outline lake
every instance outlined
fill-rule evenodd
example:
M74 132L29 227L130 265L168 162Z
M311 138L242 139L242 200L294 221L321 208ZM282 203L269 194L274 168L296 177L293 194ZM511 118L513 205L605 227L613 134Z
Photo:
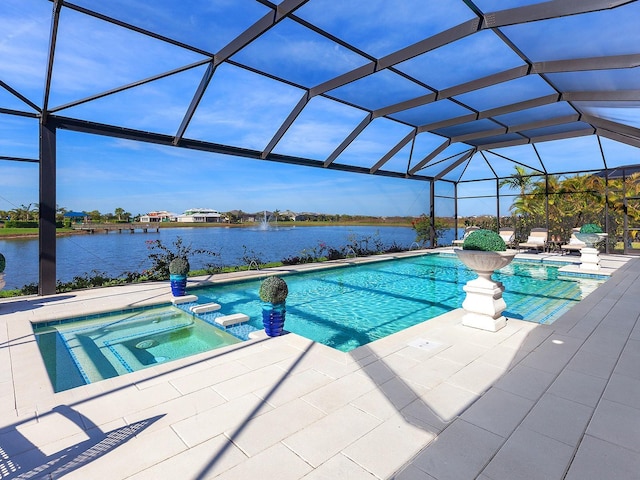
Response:
M387 247L393 243L406 249L410 248L415 239L415 231L409 227L331 226L297 227L293 225L264 228L193 227L165 228L147 233L98 233L91 235L75 235L57 238L57 279L66 282L77 276L96 271L115 277L129 271L141 272L150 267L148 241L159 239L167 246L171 247L176 238L181 237L185 245L212 250L219 254L214 257L194 256L190 261L192 269L202 269L209 263L222 266L244 265L242 258L245 253L257 257L263 262L279 261L288 257L299 256L304 249L315 249L321 241L329 247L338 248L350 244L353 237L361 241L368 239L371 249L374 241L379 241ZM0 250L8 260L5 272L6 289L20 288L27 284L38 282L38 239L7 239L0 241ZM445 234L444 243L453 239L453 228Z

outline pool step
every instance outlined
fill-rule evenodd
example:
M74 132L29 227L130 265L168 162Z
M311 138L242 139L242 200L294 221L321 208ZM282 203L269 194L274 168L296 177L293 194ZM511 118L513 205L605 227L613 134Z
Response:
M206 303L208 304L197 305L190 307L190 311L194 313L194 314L198 314L216 311L220 309L221 307L222 306L216 303Z
M173 296L171 300L174 305L177 305L185 303L196 302L199 298L195 295L185 295L183 296L179 296L177 297Z
M240 313L233 314L217 317L215 320L215 322L225 327L226 327L249 321L250 317L248 315Z

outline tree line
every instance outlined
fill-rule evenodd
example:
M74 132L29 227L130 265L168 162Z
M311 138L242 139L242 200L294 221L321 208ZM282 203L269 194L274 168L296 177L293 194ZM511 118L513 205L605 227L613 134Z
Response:
M622 236L625 212L629 221L636 226L640 226L640 201L632 199L640 197L640 173L635 173L623 178L606 178L598 175L584 174L569 176L550 175L542 176L531 172L520 166L516 166L514 175L499 182L501 187L506 187L517 192L510 208L513 224L519 241L525 240L532 227L547 227L547 217L550 237L565 241L569 239L572 229L590 223L595 223L607 230L613 241ZM632 237L638 236L638 231L631 230Z

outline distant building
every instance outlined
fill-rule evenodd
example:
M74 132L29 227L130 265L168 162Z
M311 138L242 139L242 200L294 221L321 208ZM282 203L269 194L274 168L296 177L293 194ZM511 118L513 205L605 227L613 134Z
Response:
M182 215L177 216L177 222L194 223L222 223L228 220L222 214L215 210L202 208L187 209Z
M142 223L167 222L172 221L176 221L177 215L173 213L165 211L153 211L141 216L139 221Z

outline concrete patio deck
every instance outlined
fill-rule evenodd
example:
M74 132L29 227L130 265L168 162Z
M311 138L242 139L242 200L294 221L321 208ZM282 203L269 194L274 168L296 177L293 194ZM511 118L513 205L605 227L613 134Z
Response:
M292 334L272 339L260 338L86 386L54 394L35 342L30 323L169 301L167 284L150 284L82 291L48 297L21 298L0 301L0 478L137 479L377 479L483 479L638 479L640 462L640 259L603 255L603 266L614 271L611 278L550 326L512 320L496 334L461 326L459 309L345 354Z

